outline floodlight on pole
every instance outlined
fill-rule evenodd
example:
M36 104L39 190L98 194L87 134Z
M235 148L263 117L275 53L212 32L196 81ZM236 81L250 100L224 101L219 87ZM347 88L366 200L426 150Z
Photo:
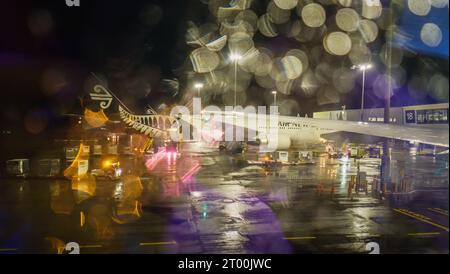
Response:
M200 97L200 93L201 89L205 86L201 83L197 83L193 86L197 89L198 95L198 97Z
M278 105L277 104L277 91L272 91L272 93L274 97L274 106Z
M235 75L234 84L234 107L236 107L237 101L237 66L238 62L242 57L242 56L238 54L233 53L231 54L230 55L230 60L234 62Z
M355 69L360 69L358 70L362 71L362 91L361 106L360 121L363 121L364 113L364 107L365 89L365 82L366 70L368 70L372 68L373 67L372 64L368 63L365 64L355 65L350 68Z

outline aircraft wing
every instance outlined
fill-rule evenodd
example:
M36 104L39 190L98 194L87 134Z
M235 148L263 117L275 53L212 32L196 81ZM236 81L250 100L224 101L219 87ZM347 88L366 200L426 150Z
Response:
M405 126L390 124L384 124L374 123L333 120L306 118L280 115L274 116L266 115L265 119L269 120L276 116L276 123L281 122L304 123L314 127L326 129L330 130L330 132L336 132L341 131L368 135L380 137L433 145L445 147L449 147L449 133L448 128L429 128ZM252 114L232 114L224 112L208 112L209 114L222 115L222 117L228 116L241 117L239 116L246 117L238 121L231 119L231 124L233 124L257 131L259 129L253 125L256 123L243 123L242 121L250 119L251 120L257 119L258 115ZM194 116L194 119L200 119L201 115L199 116Z
M331 120L308 118L278 115L276 118L276 123L281 122L304 123L314 127L327 129L333 132L338 132L340 131L374 136L427 144L445 147L449 147L449 132L448 128L428 128L387 124L360 122L335 120ZM238 115L234 114L228 114L224 112L208 112L211 114L218 114L223 116L232 116L236 115L236 120L230 124L232 124L255 130L259 128L252 126L254 123L244 125L243 118L250 119L257 119L258 116L253 114ZM265 119L269 120L272 119L270 115L266 115Z
M380 137L402 140L407 141L427 144L445 147L449 147L449 132L448 128L428 128L405 126L390 124L382 124L374 123L332 120L305 118L284 116L280 116L280 121L291 120L294 122L302 122L321 128L332 129L330 130L341 131L369 135Z

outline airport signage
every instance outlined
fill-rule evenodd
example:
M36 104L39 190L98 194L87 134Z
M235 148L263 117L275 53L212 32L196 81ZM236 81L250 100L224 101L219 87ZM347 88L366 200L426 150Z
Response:
M406 111L405 112L405 119L406 123L416 123L416 115L415 110L408 110Z

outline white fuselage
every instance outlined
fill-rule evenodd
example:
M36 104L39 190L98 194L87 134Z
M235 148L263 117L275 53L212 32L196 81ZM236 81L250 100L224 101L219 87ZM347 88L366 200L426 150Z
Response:
M300 146L304 146L313 145L323 142L322 134L332 133L337 131L331 129L321 128L306 124L299 126L281 126L278 133L282 136L287 136L291 139L293 147Z
M225 124L233 125L240 128L244 131L247 131L246 134L240 134L246 138L243 140L238 139L228 140L225 137L225 141L253 141L256 139L249 137L248 132L252 131L256 133L253 135L258 140L277 139L285 147L288 142L290 147L303 147L323 143L324 139L320 135L338 131L326 127L314 125L306 121L292 120L298 117L275 116L271 115L257 116L250 115L243 119L237 118L240 115L235 116L226 117L222 116L223 120L219 122L223 131L227 130ZM204 125L205 121L202 117L202 129L212 128ZM237 134L235 131L233 137L235 139ZM209 119L206 124L210 122Z
M119 106L119 111L122 119L129 126L144 134L154 137L159 137L169 134L182 135L181 141L186 140L184 132L190 132L190 128L196 128L200 126L202 131L209 132L214 132L213 137L229 137L233 135L240 129L247 133L239 135L245 139L236 141L255 141L264 139L269 140L276 139L282 147L301 146L318 144L323 142L322 135L341 131L378 137L408 141L412 143L423 143L448 148L449 133L448 128L421 128L388 124L316 119L276 115L243 114L238 112L205 112L206 116L214 116L214 119L206 117L203 112L199 115L191 115L187 114L170 116L158 115L134 115ZM203 127L203 124L207 124L212 120L211 127ZM233 141L226 138L224 141ZM182 128L177 130L177 126ZM215 120L217 115L219 119Z

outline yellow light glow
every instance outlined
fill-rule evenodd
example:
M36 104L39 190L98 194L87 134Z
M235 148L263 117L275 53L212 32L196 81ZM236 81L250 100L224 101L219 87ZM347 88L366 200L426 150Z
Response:
M78 153L71 165L64 171L64 175L65 177L70 179L71 178L78 175L78 169L79 161L81 160L85 160L89 157L83 156L85 154L84 150L84 146L81 142Z
M72 184L71 186L72 190L77 190L75 191L80 192L90 195L88 196L92 196L95 194L96 188L96 182L95 177L91 176L84 176L80 177L76 176L72 178Z
M92 127L96 128L104 126L109 120L102 108L99 112L95 112L86 108L84 113L84 117L87 123Z
M102 164L103 168L107 168L111 167L112 163L110 160L104 160Z
M47 237L44 239L51 243L51 245L53 250L55 250L57 254L63 254L63 253L65 249L65 243L61 240L55 237Z
M83 227L85 223L85 216L83 211L81 211L80 214L80 227Z

